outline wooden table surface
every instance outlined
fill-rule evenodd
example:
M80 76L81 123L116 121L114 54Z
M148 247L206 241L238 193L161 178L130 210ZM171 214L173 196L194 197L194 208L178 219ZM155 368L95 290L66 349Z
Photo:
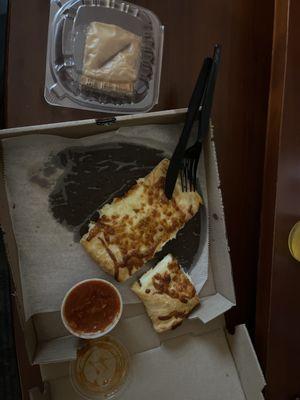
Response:
M196 0L138 0L137 3L154 11L165 26L165 38L160 97L155 110L186 107L204 55L211 54L214 43L222 43L222 61L218 78L213 113L224 204L238 306L227 314L229 324L247 323L253 337L254 332L256 277L256 269L258 253L259 220L267 111L272 35L273 11L273 0ZM15 0L10 2L9 31L6 77L5 126L12 127L99 117L99 113L49 106L43 98L49 6L49 0ZM26 357L18 324L16 324L16 335L24 397L29 387L38 382L35 368L26 373Z

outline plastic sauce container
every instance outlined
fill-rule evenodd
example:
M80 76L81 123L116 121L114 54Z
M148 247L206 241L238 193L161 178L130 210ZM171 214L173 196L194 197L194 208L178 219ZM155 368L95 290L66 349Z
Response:
M114 285L109 282L102 279L89 279L80 282L75 285L66 293L61 306L61 318L67 330L75 336L85 339L90 339L102 337L111 331L116 325L120 319L123 307L121 296L119 292Z
M52 105L115 113L133 113L149 111L158 101L163 47L163 38L164 28L156 16L151 11L133 4L117 0L100 0L84 1L74 0L62 1L52 0L50 7L45 87L44 95L47 102Z
M117 340L110 336L106 336L103 338L85 341L83 345L77 352L77 359L70 363L70 379L73 387L80 396L86 399L93 400L110 399L121 396L121 395L131 381L131 376L130 359L129 354L125 347Z

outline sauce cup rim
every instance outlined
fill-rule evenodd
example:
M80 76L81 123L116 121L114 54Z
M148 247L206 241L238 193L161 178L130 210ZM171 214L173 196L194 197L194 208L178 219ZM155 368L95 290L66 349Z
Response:
M66 293L61 304L61 310L60 308L61 318L63 323L66 329L73 335L80 338L85 339L94 339L99 338L106 335L114 329L121 317L123 310L123 303L121 295L118 289L110 282L104 279L100 278L90 278L78 282L69 289ZM64 307L67 299L70 294L74 289L82 284L91 281L98 281L107 284L113 288L115 292L118 296L120 301L120 309L113 322L109 325L103 330L94 332L79 332L75 331L70 327L66 318L64 314Z

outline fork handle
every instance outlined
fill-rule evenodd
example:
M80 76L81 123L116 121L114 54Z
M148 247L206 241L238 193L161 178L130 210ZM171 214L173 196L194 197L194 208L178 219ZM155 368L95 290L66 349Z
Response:
M208 75L211 69L213 61L211 57L207 57L204 61L200 72L195 86L189 103L183 130L178 143L177 148L181 149L185 149L189 138L189 135L198 112L203 98L204 93Z
M215 86L218 67L220 62L221 51L221 47L219 45L215 45L212 66L208 78L206 89L201 104L201 108L199 112L199 121L197 142L203 142L205 135L209 129L209 124L212 106Z
M172 156L170 162L166 176L165 189L165 193L168 199L171 199L182 162L192 127L197 115L203 96L207 82L207 78L211 69L212 63L212 58L208 57L204 61L193 92L189 103L184 125L180 138Z

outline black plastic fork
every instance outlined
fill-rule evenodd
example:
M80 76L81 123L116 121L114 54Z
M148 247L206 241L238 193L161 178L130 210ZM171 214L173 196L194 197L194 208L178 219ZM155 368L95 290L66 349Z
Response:
M212 107L214 91L218 66L220 62L221 49L219 45L216 45L214 49L213 61L210 72L208 76L203 96L201 102L199 112L199 117L197 138L195 143L185 151L184 157L182 161L182 166L180 172L181 185L183 191L195 191L197 186L197 170L204 140L206 135L209 130L210 122L210 116Z

